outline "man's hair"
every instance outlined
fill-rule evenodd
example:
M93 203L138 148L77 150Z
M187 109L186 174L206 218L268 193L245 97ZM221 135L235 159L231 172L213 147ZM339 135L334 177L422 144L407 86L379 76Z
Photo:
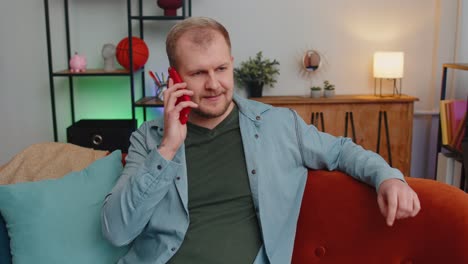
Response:
M180 37L186 33L191 33L189 37L192 42L198 45L203 46L210 44L214 37L216 32L220 33L224 38L230 50L231 50L231 44L229 34L224 26L215 20L210 18L204 17L190 17L180 22L173 26L167 36L166 41L166 51L170 65L173 67L177 67L176 52L176 44Z

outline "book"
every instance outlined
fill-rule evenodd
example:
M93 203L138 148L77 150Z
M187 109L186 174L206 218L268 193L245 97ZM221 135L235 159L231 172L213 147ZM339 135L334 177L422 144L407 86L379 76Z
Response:
M446 108L445 106L446 102L445 100L441 100L439 103L440 119L440 124L442 143L443 145L447 145L449 144L447 130L447 121Z
M447 104L449 109L448 114L450 121L450 125L451 131L457 131L458 128L464 117L466 113L467 105L467 101L465 100L454 100Z
M453 148L459 150L457 151L461 151L461 143L464 136L465 135L467 118L468 114L466 112L463 118L459 124L454 137L450 143L450 146Z
M458 142L460 141L459 136L462 131L460 131L462 128L461 124L464 124L464 120L467 110L467 100L455 99L457 100L440 100L440 124L442 143L443 145L447 145L453 148L457 148Z
M454 162L455 161L454 157L449 154L448 154L440 152L439 151L437 161L437 165L436 180L443 183L449 184L451 185L453 180Z
M452 181L452 185L458 188L461 188L462 182L462 174L463 170L462 165L463 167L462 162L455 160L454 159L453 176Z
M447 140L447 146L452 141L453 135L454 133L452 129L453 119L452 120L453 115L452 112L452 108L453 100L445 100L445 105L444 103L445 108L446 122Z

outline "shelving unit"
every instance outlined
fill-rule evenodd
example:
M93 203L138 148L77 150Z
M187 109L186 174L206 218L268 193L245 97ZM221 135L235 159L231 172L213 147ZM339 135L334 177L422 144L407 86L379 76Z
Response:
M56 142L58 139L55 89L54 79L57 77L62 78L68 78L70 101L71 117L72 125L76 123L75 114L75 105L74 78L85 77L124 77L129 78L130 95L131 104L132 120L136 121L136 115L135 111L137 107L143 107L143 119L146 120L146 107L162 107L163 103L153 97L147 97L145 90L145 74L144 67L141 73L141 90L142 98L136 100L135 91L135 72L119 69L112 72L106 72L102 69L88 69L84 72L76 73L66 70L55 71L53 65L52 55L53 57L50 26L49 0L44 0L48 62L51 101L54 139ZM132 51L132 38L129 36L133 36L133 21L138 21L139 37L144 40L144 21L181 20L191 16L191 0L183 0L182 15L172 16L147 16L143 15L143 0L138 0L137 11L137 15L132 14L132 4L133 0L127 0L127 22L129 42L129 51ZM64 6L65 33L66 41L67 63L71 58L70 28L69 17L69 0L63 0ZM129 57L130 65L133 65L133 59L132 52L129 52Z
M466 153L468 150L468 131L466 131L463 140L463 152L462 152L447 145L442 145L442 137L441 132L442 128L442 124L439 117L439 126L437 146L437 153L442 151L445 153L450 153L454 158L462 163L462 177L461 184L460 188L468 192L468 178L467 159L468 157ZM446 83L447 81L448 69L457 70L468 71L468 63L443 63L442 80L441 89L440 100L446 100L447 85ZM468 126L468 119L465 125ZM437 170L437 161L436 163L436 172Z
M182 16L147 16L143 15L143 0L138 0L138 15L132 15L131 4L132 0L127 0L127 6L128 11L127 15L129 26L128 24L129 35L132 36L132 21L139 21L139 26L140 38L144 39L144 21L159 21L163 20L165 21L172 20L176 21L184 19L191 16L191 0L183 0L182 12ZM141 89L142 98L135 100L135 98L132 98L132 109L134 115L134 107L139 107L143 108L143 119L146 120L147 113L146 110L149 107L162 107L163 103L162 101L153 96L146 96L145 85L145 71L141 71L141 78L142 82L141 86L142 90ZM129 42L129 49L131 50L132 46L132 42L130 37ZM134 96L134 87L132 84L132 96ZM132 58L130 55L130 65L132 65ZM133 74L131 77L131 81L133 84Z

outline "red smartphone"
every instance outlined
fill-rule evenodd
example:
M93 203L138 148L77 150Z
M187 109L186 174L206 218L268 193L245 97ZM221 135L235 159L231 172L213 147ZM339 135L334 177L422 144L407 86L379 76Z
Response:
M168 71L169 77L172 79L174 84L183 82L182 78L180 76L174 68L170 67L169 66ZM188 120L191 109L190 107L186 107L185 109L184 107L180 113L179 121L180 119L181 124L185 124ZM191 100L189 96L188 95L184 95L182 96L177 98L176 105L184 101L189 101Z

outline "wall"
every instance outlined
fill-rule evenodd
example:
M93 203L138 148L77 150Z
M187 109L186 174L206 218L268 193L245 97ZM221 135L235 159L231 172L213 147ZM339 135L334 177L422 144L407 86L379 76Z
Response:
M461 3L460 13L459 20L459 30L457 47L456 60L457 62L461 62L468 63L468 4L468 0L462 0ZM460 72L462 71L457 71L455 75L456 80L454 90L452 95L457 98L466 98L468 95L468 71Z
M279 60L281 74L275 87L264 91L265 95L308 95L310 86L329 80L336 85L338 94L373 93L372 56L376 50L397 50L405 52L405 73L403 92L421 98L416 104L416 111L433 111L440 83L435 76L439 76L438 65L447 58L453 59L456 28L457 1L426 0L396 1L375 0L343 1L296 0L292 3L277 0L239 1L220 0L216 1L198 0L193 2L192 15L213 17L223 23L230 31L236 65L261 50L265 56ZM45 33L43 1L19 0L0 3L1 33L8 38L1 38L0 65L1 92L0 101L0 143L1 149L0 164L6 162L16 153L32 143L52 140L51 119ZM89 68L101 67L102 63L100 53L102 45L107 42L116 43L126 35L126 9L124 0L101 0L97 1L70 1L71 13L72 49L87 55ZM112 117L129 118L128 80L120 78L108 79L95 79L85 78L77 81L77 119L100 116L102 107L110 110ZM433 125L430 114L415 117L413 153L413 176L428 176L427 147L433 140L428 132ZM174 23L169 21L159 22L145 22L145 41L149 44L151 54L147 68L163 73L167 67L164 46L165 34ZM50 0L55 71L65 68L62 6L60 0ZM70 121L66 80L55 79L60 139L65 140L64 132ZM299 65L303 52L310 48L318 50L324 57L324 67L309 78L302 76ZM145 1L145 14L156 14L160 12L154 1ZM155 110L151 110L150 117L160 114Z

